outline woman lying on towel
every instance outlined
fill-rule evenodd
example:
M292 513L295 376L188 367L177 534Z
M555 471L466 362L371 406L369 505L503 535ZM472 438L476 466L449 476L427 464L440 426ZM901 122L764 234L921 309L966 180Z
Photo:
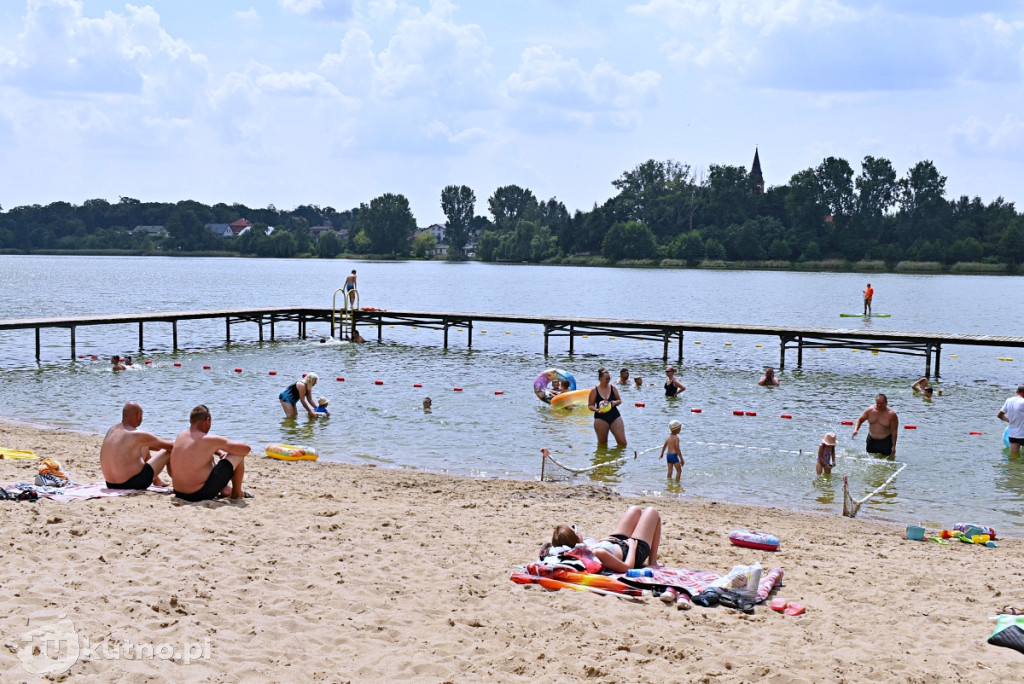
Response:
M555 528L550 544L545 544L541 550L541 558L545 555L549 548L565 546L571 548L580 543L586 543L606 570L624 574L628 569L641 568L646 565L657 566L657 555L661 531L661 521L659 511L652 507L642 511L638 506L630 506L622 517L610 535L598 541L590 540L585 541L577 532L574 526L560 525Z

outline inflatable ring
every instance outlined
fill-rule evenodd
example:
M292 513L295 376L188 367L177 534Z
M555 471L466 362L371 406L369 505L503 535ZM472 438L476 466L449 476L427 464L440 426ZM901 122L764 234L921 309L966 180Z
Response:
M580 389L560 393L550 398L550 404L552 408L570 408L577 405L586 405L589 399L589 394L592 389Z
M318 456L317 450L311 447L280 444L269 444L265 449L266 456L280 460L291 461L309 460L313 461L317 460Z
M553 391L550 384L557 381L569 381L569 391L576 390L576 382L574 376L570 373L561 369L553 368L544 371L535 378L534 385L534 391L536 396L545 403L550 403L551 397L557 395L557 392Z
M762 531L740 530L736 530L731 533L729 537L730 541L735 545L747 548L769 551L778 551L780 544L779 539L774 535Z

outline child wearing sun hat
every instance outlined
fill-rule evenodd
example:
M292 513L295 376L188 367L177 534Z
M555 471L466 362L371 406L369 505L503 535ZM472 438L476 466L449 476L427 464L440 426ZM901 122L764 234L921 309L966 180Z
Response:
M835 465L835 452L837 441L837 434L830 432L823 437L819 446L816 463L816 474L830 474L832 469Z

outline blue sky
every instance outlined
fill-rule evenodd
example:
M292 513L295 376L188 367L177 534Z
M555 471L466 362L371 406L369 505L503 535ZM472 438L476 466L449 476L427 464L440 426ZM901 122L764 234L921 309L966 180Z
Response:
M1002 196L1024 210L1024 2L925 0L878 3L835 0L518 0L514 1L286 0L157 0L132 4L107 0L0 0L0 206L131 196L146 201L194 200L289 208L305 203L348 209L388 191L406 195L420 226L443 221L439 198L445 184L466 184L475 190L480 215L496 187L515 183L584 211L614 194L611 181L647 159L676 160L701 171L713 163L749 166L757 145L767 185L777 185L828 156L845 157L857 171L865 155L890 158L901 175L918 160L931 159L947 180L948 196L977 195L987 202Z

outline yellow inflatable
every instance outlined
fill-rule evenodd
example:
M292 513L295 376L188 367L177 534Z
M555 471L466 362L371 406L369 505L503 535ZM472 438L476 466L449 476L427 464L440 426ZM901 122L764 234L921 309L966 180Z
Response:
M269 444L265 449L266 456L280 460L291 461L309 460L313 461L317 460L318 456L317 450L311 447L280 444Z
M586 405L591 389L583 389L563 392L554 396L550 399L550 404L552 408L560 407L567 408L576 405Z
M34 459L38 457L30 450L19 450L1 447L0 448L0 459Z

